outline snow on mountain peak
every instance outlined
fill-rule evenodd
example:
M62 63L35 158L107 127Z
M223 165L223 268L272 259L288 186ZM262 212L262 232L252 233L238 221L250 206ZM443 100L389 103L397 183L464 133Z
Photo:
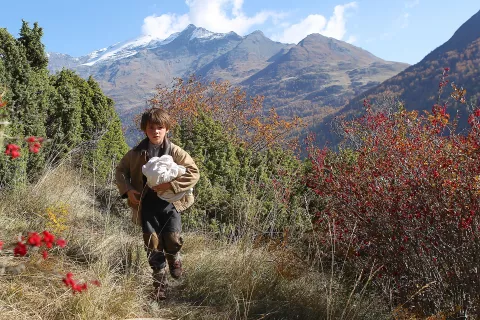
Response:
M202 39L203 38L207 38L214 34L214 33L202 28L196 28L192 33L190 40L192 40L196 38Z
M107 48L100 49L93 52L88 56L89 58L87 62L82 65L91 66L96 63L102 61L107 60L124 58L135 54L139 51L136 50L143 48L147 46L153 41L161 41L161 39L155 38L149 35L144 35L129 41L120 42Z
M186 29L181 32L175 33L164 39L157 38L150 35L143 35L132 40L118 43L109 47L94 51L88 55L88 61L82 65L91 66L101 61L114 60L125 58L137 54L139 49L148 48L153 48L170 43L174 40L181 34L185 32L191 32L190 40L198 39L203 40L211 40L224 37L228 34L214 33L202 28L198 28L193 25L189 25Z

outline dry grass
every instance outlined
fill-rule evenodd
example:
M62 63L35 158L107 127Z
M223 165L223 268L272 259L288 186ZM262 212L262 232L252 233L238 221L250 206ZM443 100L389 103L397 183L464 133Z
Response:
M6 246L0 256L0 263L19 264L24 260L26 268L22 273L0 275L0 319L121 319L144 318L189 319L377 319L385 318L384 310L375 298L367 294L359 295L357 291L347 304L352 288L352 283L334 281L334 295L328 293L331 278L310 268L289 249L266 245L256 246L248 241L231 244L211 239L203 234L195 233L186 234L183 253L186 272L183 281L171 281L168 300L158 304L149 301L148 294L151 287L150 272L141 241L140 230L130 223L127 211L117 215L102 211L94 193L93 184L78 173L63 166L48 172L38 184L13 193L0 195L0 239L6 242L14 242L16 235L30 231L43 231L46 225L52 226L52 217L45 214L48 208L55 214L61 207L63 219L57 219L58 233L69 241L66 249L54 249L46 261L37 253L28 258L13 258L11 252L12 246ZM98 280L103 284L99 287L90 285L88 291L74 295L60 280L68 272L73 272L75 279L82 281Z
M18 275L4 275L0 277L0 319L121 319L149 315L145 289L148 276L145 272L146 263L140 238L137 235L138 231L129 226L125 218L113 216L100 211L91 190L91 186L73 171L61 167L48 173L39 184L8 194L3 194L0 209L0 232L2 240L6 242L14 242L18 234L26 235L30 231L42 232L51 220L45 213L48 208L61 204L68 204L68 211L63 222L67 228L59 234L68 240L67 248L53 250L48 259L44 260L37 254L25 259L26 270ZM61 281L67 272L72 272L75 278L82 282L97 279L103 284L99 287L90 285L88 290L80 294L73 294ZM12 261L19 265L22 259L11 257L11 246L6 246L0 261Z
M330 282L329 277L309 268L286 248L268 246L256 247L250 243L230 244L207 240L199 235L189 235L188 241L192 246L185 249L186 276L179 292L175 294L176 300L195 306L196 310L191 308L190 315L185 315L184 319L381 319L386 317L385 309L371 303L380 301L367 294L361 296L357 294L349 305L347 302L351 287L335 281L334 296L326 294ZM327 308L330 298L334 298L332 304Z

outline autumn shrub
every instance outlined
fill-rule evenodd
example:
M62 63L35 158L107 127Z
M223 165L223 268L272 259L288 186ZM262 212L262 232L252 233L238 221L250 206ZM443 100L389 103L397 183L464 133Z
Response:
M374 266L378 271L375 282L383 291L392 308L401 306L418 315L429 315L444 311L452 315L480 314L480 278L478 272L480 252L480 221L478 217L480 206L480 109L473 106L469 119L470 129L466 132L455 132L455 119L450 119L446 103L433 105L432 112L421 114L415 111L406 111L400 104L394 112L377 111L365 100L366 113L360 118L342 122L342 128L349 145L338 153L312 146L309 151L312 171L307 180L308 186L324 199L324 208L316 213L315 223L326 248L334 246L337 254L346 257L353 270L362 270ZM451 97L461 101L465 94L464 90L454 86ZM440 85L441 91L447 84L444 77ZM331 236L333 241L325 241Z
M220 124L225 132L238 143L246 146L250 149L257 151L279 145L295 145L297 138L290 134L303 126L302 120L298 117L288 120L280 118L272 107L267 113L263 105L264 96L247 97L246 91L238 87L234 87L227 81L213 81L208 83L192 75L189 79L184 80L177 77L171 87L158 86L155 95L148 103L153 107L166 108L176 123L188 127L200 114L207 114Z
M183 147L195 160L201 172L200 179L195 188L196 203L193 208L184 213L184 225L191 230L205 228L219 235L224 235L238 239L247 234L281 234L287 229L294 233L305 229L310 222L310 218L304 207L302 196L305 187L302 183L303 166L301 162L292 150L293 140L292 131L300 125L298 118L290 121L279 118L273 110L265 114L262 105L262 97L247 98L246 93L238 88L233 87L227 82L217 82L205 83L193 77L186 81L178 79L171 88L158 87L156 96L150 101L152 107L166 108L177 122L173 129L172 140Z

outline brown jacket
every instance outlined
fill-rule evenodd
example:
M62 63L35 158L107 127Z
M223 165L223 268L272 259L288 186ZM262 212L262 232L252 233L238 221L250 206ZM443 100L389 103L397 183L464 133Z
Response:
M124 156L116 167L116 184L123 199L128 197L127 192L132 189L136 190L141 194L140 199L140 205L137 206L127 201L128 205L132 208L132 220L137 224L141 224L140 210L141 202L145 195L148 187L144 182L144 177L142 171L142 166L148 162L148 138L146 138ZM173 192L178 193L187 191L195 185L200 177L198 168L193 160L188 153L178 146L172 143L165 137L164 144L164 154L168 154L172 156L174 162L186 168L186 173L170 182ZM172 203L179 212L185 210L193 204L194 200L193 194L187 192L183 198Z

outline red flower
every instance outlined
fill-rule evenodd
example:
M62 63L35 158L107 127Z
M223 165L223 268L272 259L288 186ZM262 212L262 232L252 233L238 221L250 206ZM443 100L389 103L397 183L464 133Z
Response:
M87 290L87 283L79 284L78 285L77 283L72 286L72 289L74 293L77 292L81 292L85 290Z
M480 108L476 110L475 111L474 113L476 117L480 117Z
M62 279L62 280L65 284L67 286L72 286L72 287L76 284L74 280L73 279L73 275L70 271L69 273L67 273L65 278Z
M38 153L40 148L41 148L41 143L43 140L43 138L39 137L31 136L26 139L26 141L29 146L29 151L34 153Z
M13 159L20 157L20 153L19 152L20 148L18 145L12 144L8 144L6 147L5 154L10 156Z
M34 232L32 233L30 233L27 240L28 244L32 245L33 246L40 247L41 245L41 238L38 233Z
M92 284L97 286L101 286L101 284L99 280L94 280L90 282L92 283Z
M34 153L38 153L41 147L41 144L37 142L34 143L29 145L29 151Z
M48 253L45 249L42 253L42 255L43 259L47 259L48 257Z
M18 242L16 247L14 249L14 256L25 256L27 253L27 248L25 244L21 242Z
M32 146L30 146L29 149L29 151L33 153L37 153L39 152L39 148Z
M66 286L68 286L72 288L73 293L80 292L87 290L87 283L79 284L73 279L73 274L69 272L70 273L67 273L66 277L62 279L62 280Z
M64 248L66 245L66 241L63 239L60 238L56 240L57 247L58 245L60 248Z
M3 241L0 241L0 252L3 248L3 243L4 245Z
M43 231L42 234L43 234L43 238L42 240L48 248L52 248L53 244L53 243L55 240L55 236L47 231Z

